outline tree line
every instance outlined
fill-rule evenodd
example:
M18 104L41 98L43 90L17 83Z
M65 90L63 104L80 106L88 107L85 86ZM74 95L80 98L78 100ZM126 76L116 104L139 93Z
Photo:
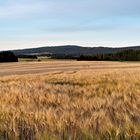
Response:
M15 56L13 52L9 51L2 51L4 52L0 52L0 63L5 62L18 62L18 60L17 56Z
M140 61L140 50L127 50L123 51L115 53L102 54L90 55L84 55L84 54L79 56L67 55L61 55L63 54L55 55L55 54L50 57L53 59L76 59L80 61L108 61ZM28 58L37 59L37 56L35 55L22 55L16 56L13 52L9 51L2 51L4 52L0 52L0 62L18 62L18 57L21 58Z
M35 55L17 55L18 58L26 58L33 59L37 59L39 58Z
M104 54L88 55L82 55L76 60L83 61L81 60L94 61L140 61L140 50L127 50L123 51L115 53Z

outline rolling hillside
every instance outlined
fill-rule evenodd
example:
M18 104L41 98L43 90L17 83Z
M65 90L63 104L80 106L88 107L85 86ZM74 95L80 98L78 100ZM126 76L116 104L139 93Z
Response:
M67 56L68 55L75 56L86 55L101 54L114 53L125 50L130 50L128 49L135 50L140 50L140 46L126 47L117 48L101 47L84 47L72 45L68 45L66 46L60 46L44 47L34 48L28 49L14 50L13 52L17 55L26 55L24 54L29 55L63 55Z

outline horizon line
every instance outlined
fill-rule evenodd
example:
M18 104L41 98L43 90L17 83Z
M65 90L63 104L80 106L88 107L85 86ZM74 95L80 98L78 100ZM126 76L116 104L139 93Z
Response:
M119 48L127 48L136 47L140 47L140 45L132 45L128 46L130 45L126 46L113 46L115 47L107 46L101 46L103 45L99 46L101 45L97 46L86 46L82 45L84 46L80 45L51 45L53 46L49 45L48 46L44 46L32 47L18 48L9 49L1 50L0 51L8 51L21 50L35 49L39 48L52 47L60 47L73 46L87 48L110 48L114 49Z

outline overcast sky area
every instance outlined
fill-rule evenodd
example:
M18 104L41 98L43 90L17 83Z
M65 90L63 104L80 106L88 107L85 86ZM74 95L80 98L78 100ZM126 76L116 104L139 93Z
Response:
M4 0L0 2L0 50L23 48L39 47L42 46L65 45L77 45L97 47L98 46L112 47L123 46L140 45L140 0Z

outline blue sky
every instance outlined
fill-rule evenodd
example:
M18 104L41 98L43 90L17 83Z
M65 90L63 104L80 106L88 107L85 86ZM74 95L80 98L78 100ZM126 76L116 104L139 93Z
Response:
M67 44L72 45L95 46L111 46L109 47L123 46L140 45L140 0L4 0L0 0L0 50L22 48L58 45L63 45Z

